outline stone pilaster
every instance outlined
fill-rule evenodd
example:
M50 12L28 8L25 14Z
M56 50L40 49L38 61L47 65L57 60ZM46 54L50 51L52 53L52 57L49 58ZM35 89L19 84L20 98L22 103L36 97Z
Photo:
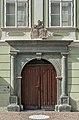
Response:
M56 77L57 81L57 104L60 104L60 100L58 99L60 99L61 91L62 91L61 87L62 77L60 76L58 76Z
M11 59L11 95L15 95L15 58L17 54L17 52L13 51L11 53L10 51Z
M68 72L67 65L67 55L69 54L65 53L62 53L62 72L61 70L62 74L62 92L61 96L66 96L67 94L67 77L68 79L67 72Z
M56 77L57 81L57 105L55 105L55 111L59 111L58 110L60 103L60 97L62 90L61 88L62 76L58 76Z
M37 24L38 19L39 20L43 21L43 0L34 0L34 24ZM41 8L41 9L40 10L40 8ZM37 13L37 11L38 11L38 12ZM39 13L39 14L38 15L38 13Z
M61 73L62 77L62 82L61 86L62 84L62 89L60 99L60 103L59 104L55 106L55 111L62 112L67 112L71 111L71 105L69 105L69 98L67 94L67 81L68 75L67 71L68 73L67 62L68 62L67 59L68 53L62 53L62 69Z
M12 51L10 52L11 58L11 88L9 101L9 105L7 106L7 110L10 111L20 111L20 108L18 104L18 97L16 95L16 90L15 83L16 79L15 74L15 60L17 53L16 51Z
M17 81L17 93L18 99L18 103L20 107L20 110L23 110L23 105L21 103L21 81L22 77L21 76L17 76L19 77L16 77Z

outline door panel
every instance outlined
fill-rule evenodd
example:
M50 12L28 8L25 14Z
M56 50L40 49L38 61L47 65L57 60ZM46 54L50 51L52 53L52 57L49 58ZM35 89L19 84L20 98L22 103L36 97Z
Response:
M55 70L51 67L53 66L49 65L44 66L44 64L41 68L41 91L42 89L41 94L41 104L42 108L49 109L53 110L55 108L53 107L56 103L56 98L54 101L54 99L56 95L56 91L57 93L56 88L54 91L54 87L57 83L56 82L56 77Z
M57 97L57 89L56 74L54 67L50 64L28 64L28 66L27 64L22 72L22 87L21 91L22 97L22 103L25 109L43 109L41 108L46 109L54 109L55 103L56 105Z
M22 81L23 81L22 84L22 102L24 107L28 109L34 109L38 108L38 98L37 100L38 96L38 92L39 80L39 67L27 66L23 73L22 78L23 76Z

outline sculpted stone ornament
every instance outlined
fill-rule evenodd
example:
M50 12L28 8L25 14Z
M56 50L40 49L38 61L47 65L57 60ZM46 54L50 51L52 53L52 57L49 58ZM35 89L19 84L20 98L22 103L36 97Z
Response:
M43 38L41 39L46 38L47 38L47 29L44 28L43 23L42 21L38 20L38 24L33 26L31 32L31 39L39 38Z

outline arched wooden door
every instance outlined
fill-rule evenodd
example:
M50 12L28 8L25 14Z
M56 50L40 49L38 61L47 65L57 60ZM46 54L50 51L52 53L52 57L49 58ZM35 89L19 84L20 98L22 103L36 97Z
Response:
M24 107L24 109L41 109L54 110L55 105L57 102L57 88L56 73L55 68L48 62L44 62L43 65L40 61L40 63L36 62L38 63L30 63L25 66L22 72L22 76L21 89L21 96L22 104Z

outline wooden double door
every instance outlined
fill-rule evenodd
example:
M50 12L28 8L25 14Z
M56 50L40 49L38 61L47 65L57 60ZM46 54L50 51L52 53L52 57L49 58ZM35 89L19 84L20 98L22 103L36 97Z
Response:
M29 64L25 66L22 72L22 76L21 89L21 98L22 104L25 110L26 109L30 109L28 110L33 109L31 110L36 109L41 109L54 110L55 105L57 102L57 85L56 76L56 72L54 68L51 64Z

